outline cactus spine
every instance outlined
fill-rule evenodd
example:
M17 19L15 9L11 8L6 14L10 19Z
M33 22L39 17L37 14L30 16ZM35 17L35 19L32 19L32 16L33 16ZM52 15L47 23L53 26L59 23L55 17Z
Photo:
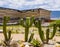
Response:
M25 20L21 19L20 22L20 26L21 24L24 28L25 26L25 42L29 41L28 40L29 28L30 26L31 28L34 18L34 17L29 18L31 17L26 17L26 19Z
M36 28L37 26L40 38L41 39L43 43L48 43L49 40L53 38L56 32L56 28L57 29L55 24L53 27L53 31L51 35L51 37L49 37L49 31L50 33L49 27L46 31L46 35L45 33L46 37L46 40L44 34L44 33L41 28L41 20L37 19L39 20L35 20L34 23Z

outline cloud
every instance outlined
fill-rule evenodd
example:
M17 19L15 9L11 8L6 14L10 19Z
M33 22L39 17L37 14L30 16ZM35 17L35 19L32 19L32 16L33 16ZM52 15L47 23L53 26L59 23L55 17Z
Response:
M6 3L6 2L1 0L0 2L0 6L4 6Z
M55 1L57 0L0 0L0 6L5 7L16 9L20 9L18 10L23 9L37 8L43 8L49 10L60 10L60 0Z

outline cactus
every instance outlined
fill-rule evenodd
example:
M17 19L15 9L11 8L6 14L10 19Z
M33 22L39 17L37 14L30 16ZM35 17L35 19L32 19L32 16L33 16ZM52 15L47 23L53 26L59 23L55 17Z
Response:
M34 34L35 33L31 33L30 37L28 41L29 42L31 42L33 38Z
M57 27L56 26L55 24L53 27L53 31L51 35L51 37L49 37L49 31L50 33L49 27L46 31L46 35L45 33L46 37L45 39L44 33L41 28L41 20L37 19L39 20L34 20L35 27L39 28L38 29L39 34L40 38L43 43L48 43L49 40L53 38L56 32Z
M50 33L49 29L49 27L46 31L46 42L48 45L49 37L49 31Z
M21 24L24 28L25 26L25 42L29 41L28 40L29 28L30 27L31 27L33 23L34 17L29 18L31 17L26 17L26 19L21 19L20 22L20 26Z
M5 16L4 15L3 27L3 32L6 42L7 40L7 34L6 29L7 19L6 21L7 17Z
M11 37L11 31L7 32L6 28L8 20L8 17L4 16L3 25L3 32L5 39L4 41L5 45L9 45L8 41L10 41Z
M50 38L48 39L52 39L54 36L56 32L57 28L56 24L54 24L53 27L53 31Z
M43 43L44 43L44 38L45 40L44 35L44 33L41 28L41 20L37 19L39 20L34 20L35 27L39 28L38 29L39 35Z
M11 38L11 31L8 31L8 40L12 39Z

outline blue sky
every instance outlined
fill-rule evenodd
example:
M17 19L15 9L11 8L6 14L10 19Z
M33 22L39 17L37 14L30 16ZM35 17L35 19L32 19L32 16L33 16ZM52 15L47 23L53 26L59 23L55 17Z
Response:
M59 13L60 9L60 0L0 0L0 7L11 8L21 10L27 9L38 8L43 8L48 10L53 11L51 14L52 16L50 17L56 17L54 18L59 17L60 17L60 11ZM55 11L56 12L54 12L54 11ZM57 13L57 11L58 11L58 12Z

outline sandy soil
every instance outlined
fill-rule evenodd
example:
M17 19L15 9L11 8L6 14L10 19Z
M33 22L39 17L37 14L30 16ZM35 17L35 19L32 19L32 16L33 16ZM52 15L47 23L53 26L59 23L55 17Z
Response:
M12 36L13 40L17 40L15 41L20 40L24 40L24 34L12 34ZM60 41L60 36L55 36L53 39L56 41ZM36 34L35 33L34 38L40 40L39 36L40 35ZM4 38L3 34L1 32L0 34L0 40L3 40Z

